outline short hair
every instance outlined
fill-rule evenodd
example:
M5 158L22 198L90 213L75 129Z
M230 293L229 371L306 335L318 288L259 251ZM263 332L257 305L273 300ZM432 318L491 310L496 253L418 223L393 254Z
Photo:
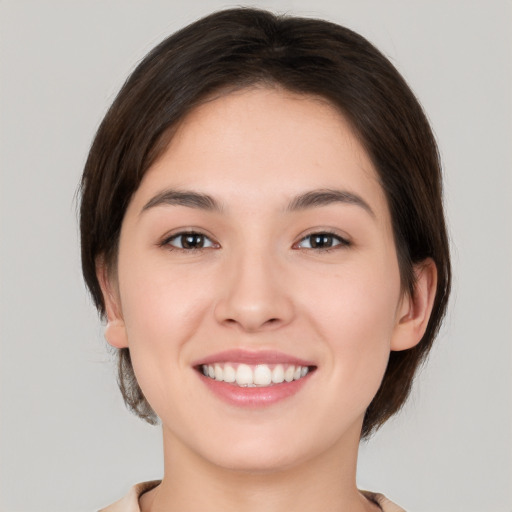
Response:
M415 279L414 264L432 257L438 270L437 288L432 312L424 336L416 346L408 350L392 352L380 387L365 413L361 437L367 437L400 409L408 397L416 370L428 354L445 313L450 289L451 275L448 240L443 210L441 166L436 143L429 123L418 101L400 74L384 55L363 37L348 29L328 21L274 14L264 10L249 8L234 8L213 13L183 28L160 43L144 58L124 84L99 127L91 147L82 177L80 222L82 266L85 281L100 314L105 316L105 305L96 273L96 259L101 256L110 270L116 267L119 237L124 214L145 173L167 146L178 123L196 107L214 94L261 85L324 98L346 118L374 165L389 206L403 292L413 293ZM118 381L127 407L151 423L157 420L135 378L128 348L118 350Z

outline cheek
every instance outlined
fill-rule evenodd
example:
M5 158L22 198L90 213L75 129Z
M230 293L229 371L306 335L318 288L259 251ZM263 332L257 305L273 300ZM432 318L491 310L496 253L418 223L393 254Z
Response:
M160 418L166 418L169 411L180 410L180 415L184 417L183 404L176 390L186 395L188 382L184 377L192 371L189 365L192 345L189 341L195 337L203 319L207 313L209 300L206 293L209 287L201 280L181 272L170 272L156 265L142 265L138 268L131 266L130 272L126 272L122 291L123 302L122 306L133 369L138 383L150 405Z
M160 345L163 350L177 347L189 337L199 325L198 321L205 313L209 299L208 292L209 287L206 281L192 272L175 271L171 272L167 268L154 264L131 268L126 274L121 295L123 299L122 307L130 345L140 344L149 345L156 348Z
M309 307L318 320L319 325L331 330L335 339L342 345L349 340L362 348L367 344L386 338L386 334L390 334L396 322L396 313L400 295L400 279L397 266L391 261L389 265L363 261L340 272L327 276L315 276L307 282L303 281L304 285L303 292L305 307Z
M339 395L348 402L361 404L363 409L368 405L379 387L389 359L391 341L396 323L396 313L400 295L400 281L397 265L368 265L352 268L351 272L343 273L332 277L330 281L323 282L322 293L316 288L312 294L316 299L310 303L310 315L318 332L324 340L328 355L326 364L332 366L332 373L341 386L348 386L352 393Z

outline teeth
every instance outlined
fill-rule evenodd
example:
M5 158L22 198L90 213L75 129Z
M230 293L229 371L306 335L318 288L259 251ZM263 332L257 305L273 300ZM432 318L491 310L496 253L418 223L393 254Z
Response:
M272 372L272 382L275 383L282 383L284 380L284 369L282 365L278 363ZM305 366L306 370L305 375L307 372L307 366L306 368Z
M258 365L254 371L254 376L253 381L256 386L269 386L272 382L272 372L268 366L264 365Z
M236 374L236 383L240 386L247 386L254 383L253 380L253 373L250 366L244 364L240 364L237 369Z
M224 382L231 383L235 382L236 380L236 373L234 368L230 365L226 365L224 368L223 377Z
M252 366L245 364L239 364L237 365L232 363L226 364L217 363L213 365L202 365L201 370L204 375L216 380L234 384L241 387L264 387L300 379L306 376L309 372L309 367L305 366L301 366L277 364L273 368L269 365L263 364Z
M289 366L284 373L284 380L285 378L286 382L290 382L293 381L294 376L295 372L295 367L293 366Z
M219 381L223 381L223 368L219 365L217 363L214 367L214 371L215 379Z

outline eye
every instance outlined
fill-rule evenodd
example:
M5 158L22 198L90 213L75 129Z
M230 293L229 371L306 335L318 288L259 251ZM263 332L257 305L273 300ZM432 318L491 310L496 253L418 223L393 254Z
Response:
M218 245L202 233L192 232L183 232L174 235L164 241L162 245L170 246L173 248L184 250L198 250L207 248L218 247Z
M322 232L318 233L313 233L301 239L296 246L297 248L302 249L314 249L325 250L334 248L339 246L341 247L350 245L350 242L339 236L332 233L326 232Z

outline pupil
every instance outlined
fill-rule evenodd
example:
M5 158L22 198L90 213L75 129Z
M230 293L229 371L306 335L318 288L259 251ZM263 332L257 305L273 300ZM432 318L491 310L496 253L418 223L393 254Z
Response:
M191 249L195 248L202 247L203 243L203 236L199 234L188 234L182 236L182 247L184 248Z
M320 248L331 247L332 245L332 237L329 235L314 235L311 241L311 246L314 248Z

